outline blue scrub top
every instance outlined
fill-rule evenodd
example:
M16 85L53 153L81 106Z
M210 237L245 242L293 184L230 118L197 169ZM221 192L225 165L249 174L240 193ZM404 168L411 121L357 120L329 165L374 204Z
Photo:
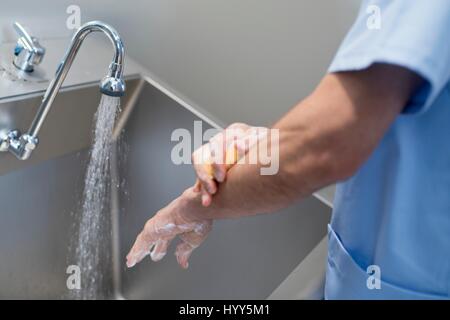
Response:
M413 96L401 115L397 118L367 162L348 180L338 184L331 224L329 228L329 248L325 297L331 299L450 299L450 53L450 0L380 0L363 2L357 19L340 48L330 68L329 72L362 70L375 63L388 63L408 68L423 77L425 83Z

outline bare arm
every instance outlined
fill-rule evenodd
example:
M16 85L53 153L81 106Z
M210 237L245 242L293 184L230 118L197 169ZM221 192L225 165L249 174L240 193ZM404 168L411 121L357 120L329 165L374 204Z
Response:
M233 166L227 174L227 181L222 183L210 206L204 207L201 200L201 194L190 188L147 222L143 230L139 235L128 257L128 265L132 266L149 253L150 247L156 245L152 253L158 255L166 252L168 244L178 234L183 241L177 248L176 256L181 266L187 267L187 261L193 249L203 241L210 229L213 219L234 218L262 213L268 213L287 206L293 202L309 195L322 187L351 176L366 161L394 120L404 107L411 95L421 82L421 78L406 69L388 65L376 65L364 71L330 74L326 75L313 93L307 98L296 106L274 125L280 131L279 152L280 171L275 175L260 175L260 165L245 164ZM174 226L168 232L166 225ZM263 140L259 144L268 142ZM254 152L254 148L248 152Z
M271 176L260 175L260 165L236 165L229 171L226 183L222 184L211 206L207 208L201 207L198 194L189 189L179 199L181 208L189 208L185 212L196 218L229 218L260 213L267 213L286 206L294 201L310 195L322 187L351 176L365 161L377 145L395 118L406 104L413 91L420 83L420 78L410 71L399 67L384 65L377 65L365 71L331 74L327 75L312 94L296 106L274 125L280 131L280 169L278 174Z

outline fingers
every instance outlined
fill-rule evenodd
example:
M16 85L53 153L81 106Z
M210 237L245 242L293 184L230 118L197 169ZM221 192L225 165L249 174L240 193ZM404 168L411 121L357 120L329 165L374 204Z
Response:
M198 177L203 185L207 192L211 194L215 194L217 191L217 186L215 181L214 180L214 172L213 165L212 165L209 160L207 163L202 164L198 170Z
M259 127L251 127L242 123L236 123L231 125L223 131L215 135L209 142L198 149L193 153L192 158L194 166L198 179L194 188L194 192L201 192L202 205L206 207L212 203L213 195L217 193L218 189L218 184L225 181L228 170L240 161L245 161L247 152L258 143L259 140L267 135L267 128ZM250 161L256 161L252 156L250 156Z
M239 158L239 154L238 150L237 143L232 143L227 149L226 154L226 158L225 162L226 166L226 169L228 169L234 165L235 164L236 164Z
M211 164L211 165L213 173L213 176L216 181L220 183L224 182L226 177L226 173L227 169L225 165L221 163L215 163L215 162Z
M197 178L195 185L194 183L193 191L198 193L199 192L201 191L201 183L199 179Z
M197 173L197 180L194 186L194 192L201 192L202 196L202 205L206 207L209 206L212 200L212 195L217 192L217 183L212 176L206 173L205 168L197 168L200 166L195 166ZM204 167L203 165L199 167Z
M251 126L247 124L243 123L234 123L225 129L228 130L233 130L240 131L244 132L251 128Z
M128 254L126 258L127 258L126 264L128 268L132 268L133 267L138 263L143 260L146 256L150 254L150 250L154 243L150 241L146 241L144 236L141 232L138 236L132 248Z
M208 192L204 186L205 185L201 185L201 191L202 195L201 198L202 204L204 207L208 207L211 204L212 200L212 195Z
M175 254L179 264L183 269L187 269L189 266L189 259L192 253L207 237L212 227L212 222L207 222L200 224L191 232L180 235L181 243L177 246Z
M150 254L152 261L156 262L162 260L166 254L171 241L172 240L158 240L155 245L153 249Z
M180 232L176 225L162 215L156 214L152 219L148 220L140 234L138 235L132 248L127 256L127 261L126 263L129 269L141 261L152 252L155 252L153 256L157 259L167 247L171 240ZM155 245L158 247L152 250Z
M209 149L209 145L205 145L195 151L192 156L192 160L197 177L200 182L210 194L214 194L217 190L217 186L214 180L214 176L213 169L211 163L211 158Z
M160 212L147 222L144 228L138 236L127 257L126 265L130 268L134 266L141 261L149 254L151 259L156 262L164 258L171 242L178 234L182 242L177 248L176 253L177 259L180 265L184 268L188 268L188 260L193 250L202 243L211 229L212 225L211 221L196 222L186 221L182 219L174 219L174 215Z
M201 193L201 201L203 206L207 207L211 204L212 200L212 196L205 188L200 179L197 179L193 189L194 192Z
M183 269L187 269L189 266L189 259L192 253L192 251L196 248L185 242L181 242L177 247L175 255L178 263Z
M226 137L222 131L209 140L211 141L197 149L192 155L193 164L198 178L206 191L210 195L214 195L217 191L217 182L223 182L226 174L226 169L224 165L224 155L226 144ZM205 203L211 197L204 195ZM198 186L195 191L199 191Z
M212 196L217 192L218 188L217 184L225 181L227 170L229 167L236 163L237 159L236 147L231 147L229 152L224 150L212 152L210 145L221 139L225 139L222 134L215 136L215 141L203 146L195 152L192 157L198 181L193 189L197 192L202 192L202 203L204 206L208 206L212 200ZM218 149L217 147L213 147L213 149Z

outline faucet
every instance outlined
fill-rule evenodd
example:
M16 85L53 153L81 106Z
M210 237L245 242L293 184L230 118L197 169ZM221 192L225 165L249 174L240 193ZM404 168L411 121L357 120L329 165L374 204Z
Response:
M40 45L38 39L30 35L20 23L16 22L13 25L13 26L19 36L16 46L14 50L14 57L13 63L16 68L25 72L30 73L34 71L34 67L42 62L45 54L45 48Z
M103 32L110 40L114 47L114 55L107 75L100 81L100 92L106 95L118 97L123 96L125 91L125 84L123 79L124 55L124 47L121 39L119 35L111 26L99 21L93 21L85 24L80 27L73 36L68 49L62 61L59 65L55 75L44 95L41 104L27 133L22 134L17 130L10 130L5 137L0 138L0 151L8 151L15 155L19 160L25 160L29 158L31 154L38 144L38 134L42 126L55 98L59 91L61 86L65 79L82 43L86 36L92 32Z

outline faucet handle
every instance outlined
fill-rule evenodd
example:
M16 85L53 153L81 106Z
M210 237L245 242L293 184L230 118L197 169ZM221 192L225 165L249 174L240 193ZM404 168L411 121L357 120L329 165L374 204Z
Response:
M22 25L17 22L14 22L13 26L19 37L14 52L15 57L14 58L13 63L17 68L26 72L32 72L35 66L41 63L45 54L45 48L41 46L37 38L33 37L26 31Z

